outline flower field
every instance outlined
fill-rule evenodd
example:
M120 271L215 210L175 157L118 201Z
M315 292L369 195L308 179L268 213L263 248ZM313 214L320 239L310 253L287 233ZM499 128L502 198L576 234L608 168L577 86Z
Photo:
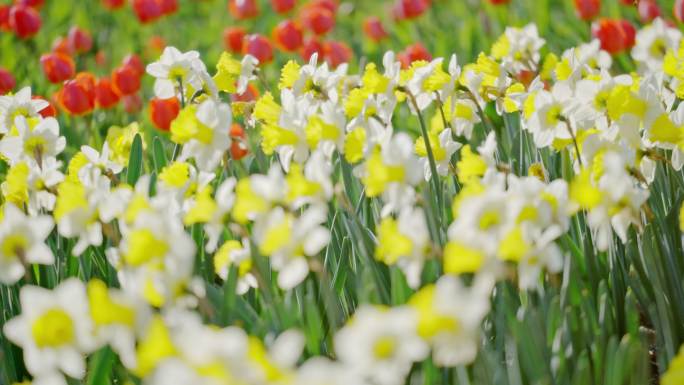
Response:
M684 385L684 0L0 0L0 384L71 385L391 385L414 384L502 385Z

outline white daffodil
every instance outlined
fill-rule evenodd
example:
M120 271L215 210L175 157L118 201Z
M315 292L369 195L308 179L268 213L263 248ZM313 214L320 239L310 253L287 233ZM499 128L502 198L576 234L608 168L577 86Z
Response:
M33 99L31 93L31 87L24 87L15 94L0 95L0 134L5 134L11 131L14 126L17 117L22 116L27 119L32 118L40 118L39 112L49 106L49 102L42 99Z
M42 210L53 211L56 200L56 196L54 192L55 187L64 180L64 176L61 171L62 163L55 158L48 158L43 160L40 167L31 167L29 173L27 181L29 190L29 198L27 207L29 214L36 215Z
M403 207L412 206L415 199L415 191L413 187L423 179L423 174L421 164L415 156L411 139L406 133L396 133L393 137L374 149L366 161L355 169L355 174L360 177L365 187L365 194L369 197L382 196L385 203L381 214L385 216L391 212L398 211Z
M30 264L54 264L54 257L52 251L44 242L54 227L52 217L46 215L28 216L11 203L5 203L3 217L0 223L0 282L10 285L18 281L25 273L25 268Z
M641 70L660 71L662 67L665 56L669 50L678 50L682 37L682 33L676 28L670 27L662 18L658 17L650 24L639 30L636 35L635 45L632 49L632 57L639 65Z
M205 67L199 58L199 53L196 51L190 51L182 53L174 47L168 46L164 50L158 61L148 64L146 68L147 73L156 78L154 85L154 92L156 97L163 99L175 97L182 87L183 93L187 92L189 87L195 90L202 90L202 78L200 74Z
M205 248L209 252L214 252L225 227L231 210L235 201L235 195L234 190L236 183L236 179L231 177L222 182L218 188L214 198L211 197L212 188L206 187L197 193L194 199L187 202L189 208L184 218L184 224L189 225L196 223L203 223L204 230L208 239Z
M335 336L335 351L339 360L343 363L356 371L365 379L374 384L383 385L403 384L414 362L422 361L427 355L429 351L427 344L417 335L418 314L412 307L404 306L385 308L364 305L359 307L350 322L337 332Z
M179 160L194 159L198 168L203 171L210 172L216 168L225 152L229 149L231 142L229 135L232 118L231 110L229 105L209 99L196 106L195 114L195 124L196 130L191 130L188 134L187 141L182 141L183 147ZM180 133L172 127L172 133L180 135Z
M289 204L292 209L297 209L307 204L314 204L325 205L331 198L333 194L333 187L331 178L332 170L331 162L327 158L322 151L315 151L303 167L296 165L292 165L288 173L285 177L286 185L286 192L285 201Z
M494 58L502 62L503 66L511 73L516 74L522 71L536 71L540 58L540 50L545 44L545 40L539 37L537 28L535 24L529 24L522 28L514 27L507 27L502 36L496 41L492 47L491 53Z
M421 274L430 240L424 211L419 208L406 207L402 210L396 220L390 217L382 219L377 230L378 244L375 251L375 258L389 265L395 264L401 268L405 275L409 286L415 289L420 286Z
M438 365L450 367L468 364L475 360L480 345L481 325L490 308L490 298L495 281L489 276L480 274L475 279L472 287L464 287L460 279L450 276L443 276L436 283L423 287L410 298L408 303L418 315L416 327L417 334L428 342L432 348L433 361Z
M322 357L313 357L304 362L298 369L294 383L300 385L318 385L323 383L331 385L346 385L350 384L359 385L368 385L369 383L357 372L356 368Z
M276 164L273 164L266 175L260 174L253 174L246 178L239 180L235 188L236 198L232 211L232 218L239 224L245 224L250 221L254 221L268 213L275 204L281 203L285 200L286 182L280 167Z
M109 181L105 178L100 178L97 186L87 186L76 180L65 180L57 186L57 198L53 215L57 224L58 232L63 236L68 238L79 237L72 250L73 254L79 256L89 245L98 246L103 242L102 226L98 214L98 206L102 201L102 197L109 192Z
M89 316L85 287L82 282L75 278L70 278L51 290L35 286L26 286L21 289L20 298L22 313L6 323L3 330L6 337L23 349L24 362L28 370L35 378L34 383L39 383L40 379L48 378L52 380L51 384L68 384L60 372L76 379L83 379L86 373L85 354L92 352L97 347L92 335L92 322Z
M89 146L81 146L81 153L86 157L86 163L79 169L78 176L82 183L89 187L93 187L102 184L104 180L118 174L122 171L123 167L122 165L110 159L110 151L108 143L104 142L101 153Z
M428 134L430 140L431 150L436 167L436 171L441 176L445 176L449 173L449 169L451 164L451 157L462 145L452 139L452 131L449 129L444 129L437 136L433 131ZM416 153L420 156L420 161L423 166L426 181L429 181L432 175L426 144L422 136L417 139L415 147Z
M100 345L109 344L118 355L122 362L127 368L132 369L136 367L135 345L135 331L151 316L147 308L141 305L139 300L125 292L117 289L108 288L105 283L99 280L91 280L87 285L87 291L90 314L93 324L93 335Z
M144 298L152 305L159 306L170 303L178 297L180 291L189 281L192 271L195 249L195 245L191 237L185 232L179 219L174 217L162 208L156 208L152 210L142 211L138 213L132 225L127 228L122 228L122 240L117 249L108 249L107 254L111 264L117 267L122 289Z
M66 141L65 137L59 135L59 125L56 119L51 117L40 120L34 120L30 122L23 116L21 115L15 118L16 135L5 135L0 142L0 153L10 160L10 165L23 160L35 162L39 167L47 158L53 158L63 151L66 145Z
M285 290L292 289L304 280L309 272L309 266L307 258L315 256L329 243L331 238L330 231L323 225L327 219L327 210L325 206L310 206L298 218L278 206L256 222L253 231L254 240L259 249L259 253L265 256L270 256L272 266L278 273L278 285Z
M236 293L241 295L246 293L251 288L258 288L258 283L255 276L251 273L252 264L250 244L248 238L244 238L241 242L234 240L228 240L217 250L214 256L214 266L216 274L224 281L228 279L230 268L234 265L237 269Z

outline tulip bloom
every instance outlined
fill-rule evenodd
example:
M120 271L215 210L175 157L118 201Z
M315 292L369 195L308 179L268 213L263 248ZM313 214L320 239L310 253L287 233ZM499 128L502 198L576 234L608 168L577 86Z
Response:
M397 55L399 60L402 64L402 68L407 68L415 61L423 60L426 61L431 61L432 57L426 48L419 42L409 46L402 52Z
M232 102L249 102L256 101L260 94L257 88L251 83L249 83L246 89L243 93L239 94L231 94L230 97Z
M259 15L260 11L256 0L229 0L228 7L229 11L234 18L238 20L244 20L254 18Z
M68 39L62 36L58 36L53 42L51 48L53 52L58 52L71 57L74 53L73 48L69 43Z
M334 13L327 8L322 6L310 5L301 10L300 17L302 23L307 29L317 35L323 35L330 31L335 25Z
M631 48L635 43L636 30L627 20L609 19L604 18L597 21L592 25L592 35L600 41L602 49L612 54L617 54L625 51Z
M288 12L293 9L296 3L296 0L271 0L271 4L273 9L276 13L283 14Z
M489 0L490 3L494 5L500 5L507 4L511 1L509 0Z
M95 106L95 81L92 75L84 73L79 73L76 78L65 82L63 87L59 94L59 102L68 113L74 115L83 115L91 112Z
M253 56L258 59L260 65L267 64L273 60L273 51L272 46L269 40L265 37L261 35L257 34L253 34L246 37L245 42L243 49L243 54L249 54Z
M236 160L240 160L248 154L248 149L246 145L246 137L244 129L241 125L237 123L233 123L230 129L230 136L232 140L230 151L232 159Z
M70 46L74 52L79 53L84 53L89 51L92 49L93 41L90 33L76 26L70 28L67 36L67 40Z
M32 37L39 31L42 24L40 14L33 8L21 5L15 5L10 9L9 18L9 25L17 36L22 39L26 39Z
M139 112L142 108L143 103L141 98L139 94L135 93L136 94L132 94L124 96L121 99L125 112L129 114L134 114Z
M12 31L12 27L10 26L9 19L10 12L11 6L7 4L1 4L0 7L0 31L4 31L8 32Z
M112 72L112 80L114 91L121 96L130 95L136 93L140 88L141 82L141 78L136 69L131 66L124 65L117 68Z
M364 32L371 40L376 42L388 37L388 34L379 18L374 16L371 16L364 20L363 27Z
M149 23L155 21L163 15L163 10L160 2L156 0L133 0L132 5L134 11L139 21L144 24Z
M145 74L145 66L143 62L139 56L135 54L128 54L122 61L122 66L129 67L134 70L136 74L141 77Z
M394 5L392 11L394 17L399 20L408 19L413 19L418 17L425 13L429 6L428 2L424 0L398 0Z
M53 52L41 56L40 61L43 71L49 82L54 83L52 84L60 83L73 77L75 73L75 63L71 57L59 52Z
M41 9L44 4L45 0L15 0L15 4L23 5L37 9Z
M5 69L0 67L0 95L5 94L13 90L16 84L15 79L11 73Z
M280 49L287 52L292 52L297 50L303 45L303 32L298 23L290 20L283 20L275 27L272 33L272 38Z
M574 0L575 9L579 18L586 21L592 20L598 16L600 12L601 4L601 0Z
M313 54L318 54L319 61L323 57L324 53L324 47L321 42L314 38L310 38L305 41L300 51L300 55L304 61L308 62Z
M680 22L684 22L684 0L676 0L673 7L673 13L676 19Z
M325 60L334 68L338 66L343 63L348 63L351 59L353 54L351 48L343 42L337 41L327 41L324 46L325 56Z
M56 117L57 113L57 111L52 102L41 96L37 95L33 95L31 99L37 100L43 100L47 102L48 104L46 107L39 111L39 113L43 118L52 117Z
M103 77L96 82L95 89L96 102L97 106L103 109L107 109L115 106L119 101L120 97L115 91L113 87L112 83L109 78Z
M154 98L149 101L149 113L150 119L157 128L163 131L169 131L171 122L176 118L180 110L180 104L177 98L173 97L174 98L164 99Z
M637 9L641 23L649 23L656 18L661 16L661 12L660 8L654 0L643 0L638 3Z
M246 35L246 30L241 27L227 27L223 32L223 36L224 46L226 50L235 53L241 53L243 49L244 43L244 39Z
M111 10L115 10L120 8L124 6L126 2L126 0L102 0L104 7Z

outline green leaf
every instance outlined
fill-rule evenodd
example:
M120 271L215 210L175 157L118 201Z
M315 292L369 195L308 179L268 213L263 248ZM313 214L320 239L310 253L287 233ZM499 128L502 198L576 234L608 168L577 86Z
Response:
M140 135L136 133L131 149L129 161L128 165L127 178L127 183L132 186L136 183L142 172L143 167L142 162L142 139Z

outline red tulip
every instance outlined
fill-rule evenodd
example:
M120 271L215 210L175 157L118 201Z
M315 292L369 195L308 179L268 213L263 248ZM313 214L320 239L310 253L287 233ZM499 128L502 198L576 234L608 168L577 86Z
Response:
M0 4L0 31L5 31L7 32L12 31L12 28L9 21L10 19L10 12L11 6L7 4Z
M121 99L125 112L129 114L135 114L141 111L143 103L142 99L140 95L136 93L137 94L132 94L124 96Z
M243 20L253 18L259 15L259 10L258 3L254 0L229 0L228 8L230 13L235 19L239 20Z
M244 129L241 125L237 123L233 123L230 130L230 137L233 138L230 150L232 159L237 160L241 159L249 153L248 149L245 142L246 137Z
M684 0L675 0L673 8L673 13L676 19L680 22L684 22Z
M393 7L393 14L396 19L411 19L416 18L422 15L428 9L429 5L425 0L398 0Z
M620 0L620 2L624 5L630 6L634 6L636 5L635 0Z
M377 42L387 37L388 34L379 18L374 16L371 16L364 20L363 27L364 33L372 40Z
M117 67L112 73L112 82L114 91L121 96L131 95L135 93L140 89L141 79L136 69L130 66L124 66Z
M287 52L292 52L297 50L303 43L303 32L298 23L290 20L283 20L275 27L272 33L272 38L279 48Z
M126 1L127 0L102 0L104 7L110 10L114 10L123 7Z
M163 15L163 10L160 2L156 0L133 0L132 5L138 19L142 23L150 23L155 21Z
M231 94L230 96L232 102L247 102L256 101L260 94L257 88L251 83L249 83L245 91L241 94Z
M425 47L419 42L409 46L402 52L397 55L399 60L402 64L402 68L407 68L415 61L419 61L421 60L428 61L432 60L432 57Z
M273 59L273 53L272 46L269 40L265 37L261 35L257 34L253 34L247 36L245 40L245 44L243 48L243 54L249 54L253 56L259 60L260 65L262 65L271 62Z
M13 90L16 84L15 78L13 76L9 71L1 67L0 68L0 95L5 94Z
M96 83L95 88L96 104L103 109L107 109L115 106L119 101L120 97L115 91L113 87L112 83L109 78L104 77L99 79Z
M246 30L241 27L227 27L223 32L223 37L224 45L226 50L234 53L238 53L242 52L244 43L244 39L246 34Z
M74 79L66 81L58 96L61 106L70 114L75 115L82 115L91 112L95 106L95 81L92 75L85 73L79 73Z
M308 6L318 7L322 7L327 9L334 14L337 12L337 1L335 0L314 0L309 2Z
M61 53L65 55L70 56L74 54L73 48L69 43L68 39L66 37L58 36L54 41L52 45L52 51Z
M575 9L579 18L586 21L592 20L599 15L601 6L601 0L574 0Z
M501 5L506 4L510 2L510 0L489 0L490 3L496 5Z
M61 53L53 52L41 56L40 61L43 71L47 78L52 83L60 83L73 77L75 73L75 64L72 58Z
M596 21L592 26L592 35L600 40L601 48L612 54L616 54L624 51L630 48L634 45L636 32L633 26L626 20L610 19L603 18Z
M27 6L20 5L16 5L11 8L9 16L9 23L11 28L18 37L22 39L26 39L35 35L39 30L42 23L40 15L35 9Z
M168 99L162 99L154 98L149 101L149 109L150 119L157 128L163 131L169 131L171 122L176 118L180 110L180 104L176 97Z
M325 56L325 60L329 63L332 68L336 67L343 63L348 63L352 57L352 51L350 47L344 43L339 41L327 41L324 46Z
M296 0L271 0L271 4L274 11L277 13L281 14L286 13L293 9L296 3Z
M163 51L166 46L166 42L164 38L158 35L155 35L150 37L147 43L148 47L149 50L153 52L160 53Z
M42 7L44 4L44 0L15 0L15 4L27 6L38 9Z
M128 54L122 61L122 65L130 68L134 70L141 78L145 73L145 66L143 62L139 56L135 54Z
M90 33L76 26L72 26L69 31L67 38L69 44L72 48L74 52L79 53L83 53L87 52L92 48L93 42L92 38Z
M654 0L641 0L638 4L638 12L641 23L649 23L656 18L661 16L661 12L660 8Z
M47 106L38 112L43 118L50 117L56 117L57 113L57 111L53 104L50 101L43 97L38 95L34 95L33 94L32 99L36 99L43 100L47 102L48 102L48 106Z
M301 10L300 17L303 25L309 30L318 35L322 35L330 31L335 25L334 13L325 7L319 6L308 6Z
M166 15L170 15L178 11L179 6L178 1L179 0L156 0L160 2L160 6L163 14Z
M99 50L94 56L95 62L98 67L105 67L107 63L108 59L107 55L106 54L103 50Z
M314 38L310 38L306 41L305 41L300 52L301 57L305 61L309 61L311 57L316 52L320 61L323 57L324 53L324 48L323 44Z

